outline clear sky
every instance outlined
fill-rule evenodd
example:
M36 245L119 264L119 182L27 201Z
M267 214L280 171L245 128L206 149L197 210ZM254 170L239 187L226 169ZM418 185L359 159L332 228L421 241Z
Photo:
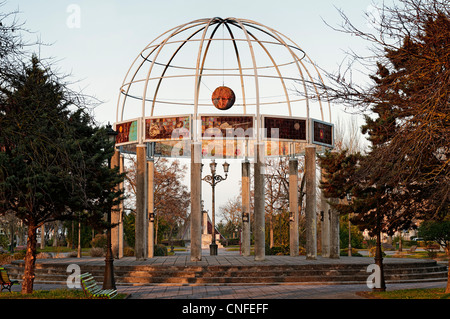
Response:
M25 23L24 27L32 32L23 35L32 42L38 39L51 45L32 48L42 58L54 57L54 66L63 74L70 73L75 85L87 94L95 96L105 103L96 108L94 114L97 121L102 124L115 121L116 105L120 86L128 69L136 56L148 43L168 29L199 18L230 17L250 19L271 27L286 35L299 45L320 67L330 70L336 70L344 56L343 51L351 48L356 51L365 49L365 43L357 38L334 31L324 22L337 27L342 21L336 8L342 9L355 24L366 30L371 26L365 19L364 12L371 10L372 0L319 0L315 1L295 0L228 0L224 1L210 0L77 0L8 0L1 8L4 13L19 9L18 20ZM239 187L230 181L226 195L217 197L217 208L230 197L238 194ZM238 180L240 173L240 163L232 160L231 179ZM203 182L205 203L209 211L210 186Z

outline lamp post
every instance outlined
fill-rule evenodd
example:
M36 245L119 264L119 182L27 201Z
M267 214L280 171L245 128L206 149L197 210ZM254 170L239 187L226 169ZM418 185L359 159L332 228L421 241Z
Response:
M111 207L109 207L107 214L107 222L108 226L107 231L107 243L105 259L105 267L104 276L103 289L116 289L114 277L114 270L112 250L111 239ZM111 143L115 143L117 132L113 130L110 124L106 125L108 140ZM108 162L108 168L111 169L111 160L109 157Z
M351 257L352 255L351 248L352 250L351 241L351 227L350 216L350 212L348 215L348 256ZM351 193L347 193L347 195L346 195L348 203L350 204L352 198L352 194Z
M225 177L216 174L216 168L217 164L213 158L210 164L211 175L208 175L201 179L211 184L212 190L212 240L210 246L210 255L217 255L217 248L215 232L215 186L219 183L227 179L227 176L229 169L230 164L224 161L223 168L225 175Z

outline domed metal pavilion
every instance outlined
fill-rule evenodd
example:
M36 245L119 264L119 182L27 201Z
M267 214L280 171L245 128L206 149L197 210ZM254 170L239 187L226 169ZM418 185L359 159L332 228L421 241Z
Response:
M314 157L306 162L311 174L315 175L315 152L333 147L334 135L329 102L321 99L315 84L322 82L321 75L304 50L282 33L260 23L245 19L215 17L208 19L199 19L172 28L151 41L137 56L128 70L121 86L117 104L115 129L118 133L116 145L121 152L130 152L137 155L138 166L137 179L142 185L137 192L136 247L136 257L141 259L152 255L152 245L146 238L151 238L146 227L153 215L153 206L145 189L152 189L146 177L152 175L153 166L146 167L147 159L156 156L179 157L191 157L191 260L200 260L198 239L201 232L201 185L201 158L243 158L243 189L248 186L248 159L254 159L255 185L255 229L262 229L262 234L255 230L255 259L264 259L264 189L264 156L289 156L294 164L291 173L297 175L295 160L300 155ZM294 233L298 225L298 204L292 189L292 218L292 237L297 237L292 244L298 255L298 235ZM249 198L243 200L244 240L249 241L250 228L248 215L250 210ZM307 209L315 211L315 178L311 175L307 182L311 194L307 194ZM313 246L310 254L314 259L315 251ZM291 184L295 185L297 179L292 179Z

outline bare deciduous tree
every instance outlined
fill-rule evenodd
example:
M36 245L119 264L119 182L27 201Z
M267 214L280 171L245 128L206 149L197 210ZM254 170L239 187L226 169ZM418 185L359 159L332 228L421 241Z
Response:
M450 194L450 29L450 8L448 0L402 0L388 5L383 4L379 9L380 16L372 33L360 31L342 11L343 24L336 30L360 37L371 44L371 56L363 56L351 51L348 56L351 62L348 68L334 73L326 72L330 84L321 88L335 103L340 103L353 110L365 114L365 124L361 127L371 143L370 151L364 156L347 156L346 152L325 157L322 162L328 168L332 195L341 195L351 191L356 197L353 201L351 211L358 211L357 222L371 229L378 237L382 230L391 233L396 230L411 227L416 219L441 219L448 215ZM365 67L370 80L369 84L354 83L349 76L357 66ZM340 209L344 212L348 209L342 205Z

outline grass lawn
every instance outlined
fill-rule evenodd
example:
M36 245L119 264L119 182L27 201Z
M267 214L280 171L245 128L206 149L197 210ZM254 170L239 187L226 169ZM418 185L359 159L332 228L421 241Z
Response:
M238 246L235 245L232 245L224 247L226 248L226 251L239 251L241 248Z
M23 294L19 292L4 292L0 293L0 299L87 299L84 294L83 290L71 289L56 289L52 290L36 290L31 294ZM123 299L128 295L124 294L119 294L113 299Z
M363 292L357 294L367 298L374 299L450 299L450 293L445 293L445 288L430 288L428 289L407 289L390 291L380 292Z

